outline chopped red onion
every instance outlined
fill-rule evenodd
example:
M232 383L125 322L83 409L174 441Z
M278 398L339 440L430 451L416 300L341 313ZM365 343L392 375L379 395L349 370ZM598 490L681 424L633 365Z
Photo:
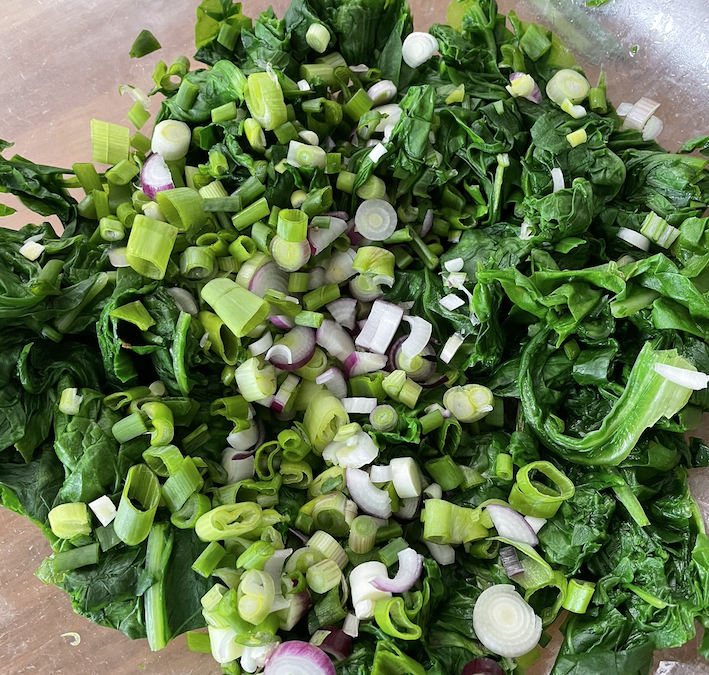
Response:
M325 652L336 658L338 661L342 661L349 655L352 649L352 637L348 635L341 629L333 627L326 627L316 631L311 638L310 643L320 647Z
M420 497L410 497L401 499L401 508L394 514L397 519L407 521L416 520L420 504Z
M379 354L385 354L400 324L404 314L403 309L396 305L382 300L376 300L373 305L365 326L355 340L356 346L360 347Z
M178 287L172 287L167 289L167 293L172 297L178 309L193 316L197 316L199 313L199 307L193 295L185 289Z
M283 413L288 407L288 405L291 400L297 393L297 387L301 378L292 373L290 373L277 392L273 401L270 407L277 413Z
M515 542L523 543L533 546L538 545L538 538L533 530L522 514L509 507L500 505L490 504L486 508L495 528L500 536Z
M386 591L393 593L402 593L408 591L419 578L423 570L423 556L410 547L398 552L399 568L395 578L382 577L382 576L376 578L371 582L373 586L379 590Z
M296 326L282 337L268 350L266 357L272 365L282 370L291 371L296 370L304 366L312 359L315 349L315 331L311 328L300 326Z
M322 214L323 217L337 218L345 221L349 221L349 216L347 212L341 211L333 211Z
M347 359L355 350L355 346L351 336L340 325L334 321L329 319L325 319L317 330L315 337L317 344L324 348L330 355L344 363Z
M322 251L331 244L342 234L347 230L347 222L341 218L331 217L328 229L323 229L313 226L308 229L308 239L310 243L312 251L314 255Z
M282 344L274 344L267 352L265 358L270 361L273 356L279 364L293 364L293 356L289 347Z
M382 490L374 486L366 472L357 468L347 468L346 473L346 484L352 498L361 510L369 515L381 518L388 518L392 515L391 504L391 499L387 491Z
M157 192L175 188L169 167L161 155L157 153L153 153L146 160L142 168L140 177L142 190L149 199L154 200Z
M357 300L353 298L344 298L344 297L333 301L325 306L336 322L345 328L352 330L355 328L356 320L356 308Z
M305 617L312 606L313 602L310 593L306 590L290 596L291 601L290 605L279 613L280 623L280 629L286 631L290 631ZM265 671L268 672L268 664Z
M347 388L347 384L344 376L338 368L332 367L321 374L317 376L315 380L316 384L324 384L330 393L334 396L339 399L346 397L348 392Z
M511 546L505 546L500 549L499 554L500 559L508 579L524 572L524 569L519 560L516 549Z
M500 666L500 664L489 658L481 657L472 660L466 664L462 671L461 675L506 675L506 671Z
M284 315L274 315L269 317L269 321L277 328L283 330L289 330L294 328L295 324L294 320L290 316Z
M291 640L280 645L270 657L265 666L264 675L336 675L336 671L329 657L319 648L306 642Z
M284 293L287 293L289 275L278 267L275 262L268 262L260 267L255 271L248 284L248 290L258 296L263 298L267 290L272 290Z
M310 291L325 285L325 276L326 272L325 268L319 266L315 267L309 271L308 286L308 290Z
M523 97L530 101L538 104L542 102L542 95L540 90L538 86L534 80L534 85L531 93ZM512 72L509 77L510 82L512 82L520 77L527 75L526 73L516 72Z
M407 322L410 326L410 334L402 344L401 349L404 355L410 359L421 354L430 341L432 333L432 324L423 318L414 316L404 316L403 320Z
M356 376L374 372L383 369L386 365L388 360L387 355L356 351L349 355L343 364L344 371L347 378L351 378Z
M227 472L227 484L234 484L246 479L253 478L255 471L255 459L253 454L248 454L236 452L230 447L223 450L221 464Z
M341 401L346 412L352 414L369 414L377 407L378 403L377 398L365 397L351 397L347 398L343 398Z

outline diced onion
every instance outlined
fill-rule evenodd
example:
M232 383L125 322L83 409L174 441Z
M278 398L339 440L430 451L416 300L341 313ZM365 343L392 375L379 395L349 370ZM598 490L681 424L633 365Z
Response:
M253 477L255 473L255 454L245 455L236 451L232 448L225 448L222 454L222 459L221 463L223 467L227 472L227 484L235 484L243 480L249 479Z
M542 630L542 622L511 584L498 584L485 589L478 598L473 609L473 628L478 639L489 651L504 657L515 658L526 654L538 644Z
M459 257L449 260L444 263L444 267L447 272L454 273L461 272L464 267L464 261L462 257Z
M192 132L189 126L185 123L177 120L170 119L159 122L154 129L151 142L151 148L152 152L161 155L164 160L169 161L174 161L180 159L186 155L192 139Z
M515 542L524 543L534 547L538 542L538 538L529 523L525 520L524 516L513 509L505 506L490 504L487 508L487 512L491 519L495 528L500 536Z
M616 236L619 238L644 251L649 251L650 245L650 240L639 232L636 231L629 228L620 227Z
M264 675L335 675L335 669L329 657L318 647L305 642L290 640L280 645L271 655L265 665Z
M344 620L342 628L343 632L353 638L357 638L359 633L359 626L360 620L353 613L348 613Z
M379 489L373 485L368 474L364 471L358 468L347 468L346 473L346 484L352 498L361 510L366 514L381 518L388 518L392 515L391 503L391 499L387 491Z
M376 299L365 324L355 341L356 346L366 349L379 354L384 354L389 347L400 324L404 314L403 309L391 303Z
M548 519L531 516L525 516L525 519L535 533L536 535L546 523Z
M453 311L459 308L465 304L465 300L464 300L459 296L455 294L450 294L443 297L439 300L439 304L446 309L450 311Z
M300 91L305 92L310 91L310 86L306 79L302 79L297 82L298 87Z
M666 379L674 383L692 390L698 390L705 389L709 382L709 375L701 372L664 364L654 364L654 371Z
M90 502L88 505L91 510L104 527L108 526L116 517L117 510L115 505L111 499L106 495L102 495L102 496Z
M35 261L41 256L45 249L44 245L43 245L36 241L27 241L20 247L19 253L27 259L31 261Z
M411 68L417 68L430 59L439 48L438 42L435 37L428 33L418 32L411 32L405 39L402 48L402 57L406 64Z

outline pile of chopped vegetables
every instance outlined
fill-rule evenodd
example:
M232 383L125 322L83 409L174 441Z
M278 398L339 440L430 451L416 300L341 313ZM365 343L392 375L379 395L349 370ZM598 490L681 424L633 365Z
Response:
M695 636L695 619L709 625L709 540L687 485L688 469L709 464L709 447L683 433L696 428L709 404L709 237L707 160L709 137L694 139L673 155L655 143L663 125L650 98L615 108L606 100L604 76L592 87L563 43L541 26L498 14L494 0L452 2L446 24L416 34L406 0L295 0L281 20L269 9L252 22L232 0L206 0L197 9L195 69L185 57L157 64L150 94L127 84L120 90L132 98L128 127L92 120L93 161L66 170L0 157L0 186L42 216L56 214L65 228L59 237L47 223L0 231L0 503L38 523L54 548L37 575L67 591L76 612L159 649L185 631L191 649L211 653L226 673L265 671L266 675L459 675L523 673L549 639L544 630L565 610L564 640L552 675L646 675L654 650L683 644ZM145 31L130 52L139 57L160 47ZM149 136L142 134L157 98L164 98Z

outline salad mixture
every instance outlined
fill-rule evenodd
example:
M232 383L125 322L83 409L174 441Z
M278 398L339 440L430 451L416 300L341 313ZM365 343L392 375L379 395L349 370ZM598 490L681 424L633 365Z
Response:
M268 675L458 675L523 673L549 639L544 630L566 611L554 675L645 675L655 650L683 644L695 636L695 619L709 626L709 540L687 485L688 469L709 464L709 447L683 433L696 428L709 404L709 262L708 173L709 137L694 139L671 155L654 141L663 125L650 98L614 108L605 96L605 76L590 84L564 44L542 26L499 14L494 0L453 1L445 24L417 33L406 0L294 0L281 20L270 10L251 20L230 0L204 0L197 10L195 68L186 57L157 62L149 95L128 84L130 127L92 120L93 161L62 169L0 157L0 186L42 216L57 215L65 228L59 237L47 223L0 231L0 503L38 523L54 548L37 575L67 591L76 612L159 649L184 631L190 649L211 653L226 674L263 671ZM141 32L130 54L139 58L161 47L153 35Z

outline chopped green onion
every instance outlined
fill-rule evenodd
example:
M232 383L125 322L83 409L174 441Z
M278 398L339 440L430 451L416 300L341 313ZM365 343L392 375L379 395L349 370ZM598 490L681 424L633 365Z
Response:
M295 209L283 209L278 212L277 235L288 242L300 242L305 240L307 235L308 221L307 215L303 211Z
M320 23L312 23L308 28L306 35L306 41L309 47L319 53L324 53L328 46L331 38L330 33L327 27Z
M106 172L106 177L109 182L116 185L126 185L137 176L140 170L138 166L133 162L129 160L123 160Z
M548 519L554 516L563 502L573 497L575 490L574 485L563 472L547 461L535 461L524 466L518 470L515 483L509 495L509 502L510 506L524 515ZM533 471L538 471L551 481L556 489L549 488L544 484L533 479L530 475Z
M144 434L149 432L142 413L136 412L116 422L112 427L111 432L115 439L119 443L125 443Z
M182 461L179 470L171 475L162 487L162 495L167 505L171 512L176 512L183 507L189 497L195 492L201 489L204 483L201 475L198 470L192 457L185 457Z
M141 411L147 415L150 421L151 446L162 446L170 444L174 435L174 417L171 409L163 403L155 401L148 401L141 406Z
M164 648L169 640L169 632L166 603L166 588L164 575L172 552L173 544L173 536L169 523L155 523L149 533L145 559L146 563L145 571L153 581L152 585L146 591L144 596L145 612L145 627L149 645L153 652Z
M308 585L313 592L323 594L339 585L342 578L342 573L338 563L331 559L325 559L309 567L306 573L306 578Z
M269 306L266 301L228 279L218 278L210 281L202 288L201 295L202 299L212 307L215 312L237 338L243 337L252 331L268 317Z
M152 279L160 279L164 278L167 267L177 235L178 229L172 225L152 219L142 215L137 215L132 226L126 250L126 259L132 268L140 274Z
M348 562L347 555L336 539L327 533L322 531L316 531L310 538L307 546L319 552L327 559L334 560L338 565L341 570L345 568Z
M504 453L499 453L496 458L495 463L495 472L498 477L504 480L512 480L514 476L513 469L513 459L511 455Z
M244 92L247 106L253 118L267 131L273 130L287 121L287 112L278 78L273 72L257 72L248 76L246 88Z
M249 402L261 400L270 396L276 392L276 376L275 369L270 363L265 363L258 357L253 357L248 359L238 367L235 373L235 377L238 388L245 400Z
M196 522L195 530L199 538L203 541L215 541L244 536L256 530L262 519L262 510L259 505L251 502L244 502L235 504L229 504L216 507L200 517Z
M123 542L130 546L134 546L145 540L149 535L160 499L160 487L157 477L144 463L130 467L122 493L114 523L114 530Z
M445 491L453 490L463 483L464 479L463 473L453 459L448 455L426 462L425 467L427 471L438 485Z
M76 176L80 183L82 188L87 196L90 195L93 190L103 190L101 180L93 164L91 163L76 163L72 165L72 170Z
M92 161L114 165L129 158L130 142L130 133L127 127L92 119L91 123Z
M595 583L576 579L570 579L568 583L566 594L562 603L562 607L573 613L582 614L586 612L595 591Z
M211 654L211 645L209 633L201 633L194 631L186 631L186 641L188 650L192 652Z
M354 190L354 186L357 174L345 171L338 172L336 184L337 189L348 194L353 194Z
M653 212L649 212L645 218L641 226L640 233L659 246L666 249L670 247L680 235L680 230L672 226L664 219Z
M161 49L161 45L155 36L148 30L144 28L138 35L134 41L129 54L130 58L140 58L157 50Z
M197 521L210 510L211 506L210 498L203 494L193 493L187 500L180 510L171 514L171 523L176 527L180 529L194 529Z
M109 313L111 317L129 322L138 327L142 331L146 331L155 324L155 321L141 301L137 300L118 307Z
M568 69L563 69L556 72L546 85L546 95L555 103L560 106L565 100L569 100L571 104L580 104L587 96L590 90L590 86L586 78L581 74L574 70Z
M50 527L55 536L62 539L68 539L80 535L90 535L91 529L87 507L85 503L78 502L76 503L67 503L58 505L49 511L48 518Z
M191 227L201 225L204 221L204 200L198 191L187 187L159 191L156 196L156 200L167 221L181 232L185 232Z
M212 541L202 552L191 566L191 569L207 579L217 567L226 554L226 550L216 541Z
M304 293L308 291L309 275L306 271L305 273L294 272L289 275L288 288L288 293Z
M398 563L399 559L398 554L409 547L407 541L400 537L397 537L388 542L387 544L379 550L378 555L381 562L388 568Z
M255 151L261 153L265 152L266 146L266 138L262 126L254 118L249 118L244 121L244 132L251 147Z
M84 398L78 394L78 388L65 388L62 392L60 397L59 406L58 404L59 411L67 415L76 415L79 413L81 404Z
M322 324L324 320L324 314L305 310L303 310L296 315L294 320L296 325L314 328L319 328Z
M57 553L53 556L53 568L55 573L59 573L69 571L97 563L99 559L99 543L94 543Z
M232 222L235 228L239 231L243 230L260 220L268 217L270 213L270 208L266 199L262 197L232 217Z
M491 391L482 385L471 384L453 387L444 394L443 404L459 422L474 422L480 420L493 410L494 399Z
M266 189L263 183L255 176L251 176L241 184L237 190L231 196L240 198L243 206L251 204L262 196Z
M369 417L370 423L376 431L383 432L393 431L398 426L398 414L392 406L386 404L384 405L379 405L370 413Z
M315 289L307 293L303 297L303 304L308 311L315 311L340 297L340 287L336 284L330 284Z
M270 575L262 571L251 569L242 576L238 591L238 612L242 619L252 624L257 625L264 621L271 611L275 594L274 581Z
M403 598L399 597L392 598L383 598L376 601L374 612L374 617L377 624L382 631L392 637L408 641L420 639L422 632L422 628L418 625L412 622L408 616L405 608Z
M157 475L161 477L167 477L177 472L180 468L182 464L183 456L180 450L175 445L165 445L161 446L152 446L142 453L143 459L149 468Z
M296 167L313 168L325 169L326 163L326 154L324 150L317 146L313 146L293 140L289 143L287 159L288 163Z

